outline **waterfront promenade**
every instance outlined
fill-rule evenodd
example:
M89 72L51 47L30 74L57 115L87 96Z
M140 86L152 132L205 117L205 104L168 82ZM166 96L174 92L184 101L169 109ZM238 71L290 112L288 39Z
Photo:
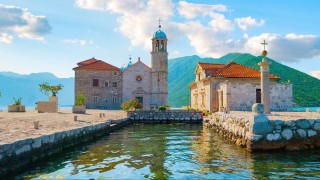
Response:
M63 131L74 129L101 123L110 120L114 120L124 118L126 117L126 112L119 110L87 110L87 114L73 114L71 109L67 110L61 110L57 113L39 113L35 110L31 110L24 113L16 113L0 112L0 144L12 143L19 140L23 139L34 138ZM39 129L34 129L34 121L39 121ZM105 117L100 118L100 113L104 113ZM77 116L78 121L74 121L74 116Z

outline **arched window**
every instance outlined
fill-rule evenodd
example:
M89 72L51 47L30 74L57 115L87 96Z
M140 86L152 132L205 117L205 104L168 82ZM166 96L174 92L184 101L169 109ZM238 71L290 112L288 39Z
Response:
M160 50L163 51L164 49L164 44L162 39L161 41Z
M157 40L156 43L156 49L158 52L159 48L159 40Z

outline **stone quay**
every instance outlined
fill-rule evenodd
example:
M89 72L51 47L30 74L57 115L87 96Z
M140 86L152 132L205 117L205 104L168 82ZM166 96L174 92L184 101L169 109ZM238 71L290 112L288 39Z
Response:
M135 110L133 111L128 111L127 114L128 118L131 123L150 123L155 124L160 123L198 123L198 124L202 123L203 119L202 113L201 111L191 110Z
M221 112L215 113L204 119L205 125L209 128L220 133L229 140L239 146L244 147L252 151L284 150L288 151L297 150L302 150L320 148L320 115L317 113L289 112L279 112L276 114L265 115L264 112L263 104L255 104L253 107L253 112L233 112L227 113Z

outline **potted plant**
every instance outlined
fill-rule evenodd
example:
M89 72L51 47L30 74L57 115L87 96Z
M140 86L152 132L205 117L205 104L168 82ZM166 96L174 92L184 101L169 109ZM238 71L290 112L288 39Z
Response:
M17 99L16 98L12 98L14 99L14 104L12 105L8 105L8 112L25 112L25 106L23 105L21 105L22 98L21 97Z
M75 100L75 105L73 107L72 112L76 114L85 114L86 112L86 108L85 103L86 105L86 99L84 95L82 94L77 94Z

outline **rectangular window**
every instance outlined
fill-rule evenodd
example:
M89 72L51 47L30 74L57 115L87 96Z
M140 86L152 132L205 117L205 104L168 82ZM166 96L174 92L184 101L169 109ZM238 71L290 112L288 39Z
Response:
M118 83L117 85L117 82L113 82L113 87L117 87Z
M105 87L109 87L109 82L105 82Z
M118 101L117 97L115 96L114 95L112 99L113 103L117 103Z
M97 103L98 102L98 98L99 97L95 96L93 98L94 103Z
M99 80L97 79L93 79L93 87L98 87L99 85Z
M261 103L261 89L256 89L256 103Z
M113 75L116 76L119 74L116 72L114 72Z

